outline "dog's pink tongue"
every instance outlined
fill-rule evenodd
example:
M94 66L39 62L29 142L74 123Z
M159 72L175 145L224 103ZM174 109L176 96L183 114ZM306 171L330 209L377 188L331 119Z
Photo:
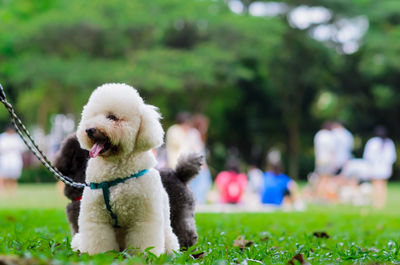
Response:
M91 158L94 158L98 156L101 151L104 147L105 146L97 143L95 143L90 150L89 154Z

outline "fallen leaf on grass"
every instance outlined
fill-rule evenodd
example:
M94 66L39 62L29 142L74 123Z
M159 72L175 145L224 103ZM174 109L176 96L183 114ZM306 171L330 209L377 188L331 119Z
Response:
M195 259L203 259L205 255L205 252L201 252L192 254L190 255Z
M16 220L17 219L13 216L9 215L6 217L7 221L11 222L15 222Z
M303 255L300 253L296 255L288 262L288 264L293 265L299 264L304 265L311 265L310 263L305 260Z
M330 237L326 232L322 231L317 231L313 233L313 236L319 238L330 238Z
M245 238L243 236L239 235L234 241L234 242L233 246L238 247L243 250L244 248L249 247L254 244L254 242L249 240L245 240Z

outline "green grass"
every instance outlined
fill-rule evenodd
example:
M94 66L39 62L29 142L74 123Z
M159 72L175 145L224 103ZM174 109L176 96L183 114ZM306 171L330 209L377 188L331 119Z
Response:
M63 209L66 205L68 203L68 199L64 196L62 190L56 188L56 184L20 184L16 194L12 195L8 194L2 194L0 190L0 210L5 209Z
M241 214L196 214L196 220L200 238L195 250L178 254L174 257L145 255L132 256L127 253L106 253L93 256L82 255L72 252L69 246L70 238L69 229L64 213L65 199L57 191L53 185L21 185L18 193L12 198L1 198L0 203L0 255L7 255L9 259L15 259L14 264L68 264L72 263L87 264L125 264L146 263L159 264L170 263L183 264L192 263L215 264L286 264L296 253L301 253L312 264L348 264L400 263L399 245L400 233L400 214L398 208L400 197L400 185L391 185L389 203L387 208L377 211L367 207L335 206L310 206L306 212L284 212ZM234 240L241 235L254 243L250 246L242 249L234 245ZM317 238L312 235L317 231L326 232L331 238ZM190 254L204 251L204 258L195 260Z

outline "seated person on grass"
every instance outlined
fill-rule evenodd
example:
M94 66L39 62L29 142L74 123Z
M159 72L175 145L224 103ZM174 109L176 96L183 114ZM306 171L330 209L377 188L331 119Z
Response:
M237 203L241 202L242 196L246 188L248 180L247 181L247 176L239 171L239 161L235 158L229 158L227 164L226 169L228 170L220 172L217 176L215 183L216 188L219 192L219 199L221 203L237 204Z
M290 177L283 173L279 151L273 150L268 154L267 159L268 169L263 175L263 183L260 192L261 202L264 204L268 204L277 206L281 206L287 203L295 205L296 202L297 186L296 184Z

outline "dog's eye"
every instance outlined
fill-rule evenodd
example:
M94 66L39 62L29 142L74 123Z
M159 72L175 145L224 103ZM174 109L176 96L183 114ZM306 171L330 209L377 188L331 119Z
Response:
M107 117L107 119L115 121L119 120L118 119L115 115L111 114L108 114Z

